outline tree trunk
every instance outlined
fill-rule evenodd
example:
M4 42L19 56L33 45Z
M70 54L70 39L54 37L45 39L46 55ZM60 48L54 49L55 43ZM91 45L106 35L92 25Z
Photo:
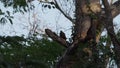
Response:
M52 38L55 42L56 41L65 47L66 47L66 50L62 56L58 61L56 65L56 68L106 68L107 65L106 65L108 61L108 57L99 58L100 57L99 50L97 48L97 44L99 41L101 33L103 30L103 25L105 25L106 29L107 29L108 33L109 34L114 45L114 49L116 56L116 62L118 66L118 68L120 68L120 46L118 40L116 39L113 27L113 22L112 24L113 19L119 12L120 11L116 11L116 13L113 12L113 10L118 10L115 8L112 10L110 10L109 5L108 7L104 1L108 1L107 0L103 0L103 3L105 7L105 10L104 9L102 10L100 4L99 0L75 0L75 8L76 6L75 12L76 16L75 14L76 20L72 23L74 23L74 27L73 31L72 42L70 42L66 41L66 37L63 31L60 35L61 36L59 36L50 30L48 29L45 30L48 36ZM102 13L103 10L106 13ZM58 3L55 0L56 4ZM63 13L65 16L65 17L67 16ZM106 24L102 24L103 23L104 23ZM60 9L59 7L58 9ZM62 11L61 9L60 11ZM71 18L70 19L71 21Z

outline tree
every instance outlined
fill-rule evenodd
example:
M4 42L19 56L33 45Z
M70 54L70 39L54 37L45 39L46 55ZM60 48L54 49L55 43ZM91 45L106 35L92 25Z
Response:
M108 4L110 3L106 0L102 0L102 2L101 4L99 0L75 0L75 20L71 18L71 17L66 14L65 13L60 7L58 3L58 1L54 0L54 4L58 10L60 10L63 15L67 18L74 24L72 32L74 32L70 35L72 35L72 40L71 42L67 41L63 37L59 36L54 32L53 32L49 29L47 29L45 30L48 36L52 38L52 39L65 47L66 49L64 53L59 60L56 65L56 68L89 68L87 67L96 68L105 68L107 67L107 63L109 63L108 59L111 58L111 55L115 55L114 58L114 59L116 63L118 68L120 68L120 43L117 38L114 31L113 20L113 18L117 16L120 12L120 0L119 0L112 4ZM99 43L101 34L103 31L103 29L106 29L109 37L110 37L112 43L114 47L113 50L113 52L111 52L111 50L110 46L102 46L106 48L107 49L104 49L109 51L104 51L100 52ZM101 7L102 4L105 7ZM105 53L102 55L99 53ZM106 53L103 52L108 52ZM111 1L112 3L112 0Z
M4 5L5 8L11 7L11 11L12 11L13 8L13 12L10 12L9 10L7 11L2 11L4 10L0 8L0 17L1 15L0 19L0 23L4 23L2 24L9 22L12 24L13 24L12 20L14 17L12 15L18 12L24 13L29 11L33 9L35 7L31 4L29 3L33 0L27 0L29 1L23 0L0 0L0 2L3 6Z
M0 36L1 41L0 44L0 68L17 68L21 67L26 68L40 68L40 67L44 68L48 68L53 67L57 57L64 51L62 51L64 48L60 46L60 45L53 41L51 41L46 38L45 39L43 35L42 37L44 38L40 39L35 36L27 38L25 38L22 36L23 37L18 36L14 36L10 37L11 36L4 37L6 36ZM54 44L54 48L52 47Z
M102 0L102 3L99 2L99 0L72 0L73 2L72 6L75 6L75 19L67 14L66 13L63 9L61 9L59 2L56 0L49 2L48 0L42 1L44 0L40 0L40 3L46 3L42 5L44 8L48 8L50 9L52 5L52 7L57 9L69 20L73 23L73 25L71 37L72 40L67 42L65 33L61 31L60 34L60 36L56 34L56 33L49 29L47 29L45 30L47 35L53 39L54 41L59 43L61 45L55 44L57 43L51 44L50 43L52 42L49 40L41 40L37 39L36 41L36 37L25 39L25 41L22 37L22 40L18 39L20 37L1 37L0 40L2 40L2 42L0 41L2 44L1 49L3 53L1 53L5 56L5 60L14 62L12 65L17 67L20 67L27 64L34 65L34 63L41 64L40 66L45 66L48 62L49 61L53 62L58 61L55 66L57 68L106 68L108 63L112 60L115 60L116 64L117 64L118 68L120 68L120 45L119 47L120 44L117 38L118 36L119 38L119 32L116 38L113 26L113 18L117 16L120 12L120 0L119 0L114 3L112 3L112 0L111 1L110 5L107 0ZM15 12L22 12L21 8L22 9L25 11L27 6L29 8L27 4L34 0L27 0L29 1L23 0L1 0L2 4L3 2L6 8L7 7L12 6L15 10ZM108 33L108 34L107 38L101 37L101 33L103 32L103 29L106 29ZM58 54L62 52L61 44L65 49L66 49L62 56L57 60L54 60L60 56L61 55ZM8 63L7 63L2 60L3 62L3 66L9 66ZM66 4L67 3L71 0L65 0ZM103 41L107 42L106 43L106 45L103 45ZM13 60L11 60L11 58L13 59L15 57L20 57ZM5 22L5 18L0 21ZM20 43L22 42L27 42L28 44ZM32 61L36 59L39 60L39 63L38 61ZM39 53L34 53L37 51L38 52L40 49L40 52ZM4 14L1 10L0 13L4 15ZM24 64L20 66L19 65L19 63ZM44 53L44 52L47 48L47 52ZM39 58L34 55L40 56L40 58ZM104 8L100 6L102 5L105 7ZM112 48L110 47L113 45L114 47ZM19 48L23 48L22 50L20 49L19 51ZM46 46L44 47L43 47L45 43ZM41 44L41 41L43 42L45 42ZM56 46L52 46L50 45L56 45ZM11 50L12 50L12 52L8 52ZM52 55L56 56L54 58ZM27 67L33 67L31 66L27 65L29 66ZM26 46L29 44L30 46ZM39 45L43 45L41 46L37 46ZM43 63L40 62L41 61L43 61ZM112 45L111 45L111 41L112 42ZM29 10L29 9L27 10L28 12ZM8 14L10 13L8 12L7 12ZM23 46L24 44L25 46L25 47ZM61 47L57 47L58 46L60 46ZM5 49L3 48L4 46L5 48ZM26 52L27 54L27 55L25 54ZM0 58L2 58L1 55ZM52 56L52 59L50 57ZM51 63L50 67L52 65ZM110 63L109 67L111 65ZM60 48L59 50L57 49ZM50 52L51 54L48 53ZM27 58L27 62L26 60Z

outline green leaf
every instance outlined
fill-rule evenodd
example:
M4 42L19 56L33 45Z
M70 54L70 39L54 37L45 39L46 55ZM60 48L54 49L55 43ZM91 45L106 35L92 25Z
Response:
M3 17L0 19L0 21L3 25L4 24L8 21Z
M5 12L10 16L10 12L8 11Z
M48 5L48 8L51 9L51 7L52 6Z
M12 25L13 23L11 19L7 19L9 20Z
M4 14L0 8L0 15L4 15L5 13Z

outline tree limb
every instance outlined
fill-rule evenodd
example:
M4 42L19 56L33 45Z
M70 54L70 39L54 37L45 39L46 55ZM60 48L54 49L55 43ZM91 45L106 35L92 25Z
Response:
M102 0L103 4L105 8L105 16L106 16L104 20L103 18L105 25L104 23L106 30L107 28L108 35L110 35L111 40L114 46L115 57L116 63L118 67L119 68L120 68L120 43L115 35L113 24L113 19L110 7L107 0Z
M45 31L49 37L53 39L55 41L67 48L69 46L67 41L64 39L60 37L49 29L45 29Z
M56 9L58 9L67 19L70 20L72 23L76 22L71 17L66 14L65 14L65 12L60 8L60 6L58 5L58 2L56 0L54 0L54 2L45 2L45 1L40 1L41 3L48 3L48 4L51 4L52 3L53 5L55 5ZM54 3L55 2L55 3Z
M111 7L112 11L111 9L112 16L113 18L120 14L120 0L118 2L117 0L114 4L113 3Z
M55 1L55 5L58 10L68 19L73 23L75 22L70 16L66 15L64 11L61 9L56 0L53 1Z
M72 57L75 56L76 52L78 46L77 45L78 44L78 40L75 40L66 50L59 60L56 66L57 68L63 68L64 67L64 64L68 64L68 65L65 65L65 68L71 68L71 65L74 63L75 60L72 60L71 62L70 57ZM73 59L77 59L77 57ZM68 66L66 67L66 66ZM63 66L63 67L62 66Z
M112 37L116 38L113 25L113 19L111 9L107 0L102 0L103 4L105 8L105 17L104 20L103 18L105 27L107 30L109 35ZM117 42L117 39L116 40Z

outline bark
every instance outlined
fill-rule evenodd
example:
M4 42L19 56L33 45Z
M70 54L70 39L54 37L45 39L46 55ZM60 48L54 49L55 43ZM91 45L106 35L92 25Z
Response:
M52 38L55 42L56 41L62 45L67 49L58 61L56 65L56 68L74 68L75 65L78 64L79 68L106 68L106 63L109 61L101 61L100 57L99 59L99 53L96 44L99 42L100 36L104 28L104 26L102 25L105 25L106 29L107 29L108 33L110 36L112 41L115 46L114 50L115 50L116 57L116 61L118 65L119 68L120 66L120 48L118 40L116 39L113 27L113 22L112 24L113 18L113 17L117 16L120 12L118 8L119 5L113 4L111 8L109 6L105 1L107 0L103 0L103 3L105 7L105 9L101 9L100 5L99 0L91 0L88 2L87 2L88 0L74 0L77 2L75 3L76 9L75 11L76 15L76 20L71 22L75 23L73 24L75 25L73 31L73 38L72 36L73 41L71 42L67 42L66 39L64 32L61 33L60 36L59 36L50 30L48 29L45 30L48 36ZM63 14L66 17L70 20L73 20L63 12L57 3L57 1L55 0L55 6L58 6L55 8L58 8ZM104 24L103 24L101 23L106 23ZM92 14L93 16L90 15ZM113 7L115 8L112 8Z
M49 29L45 29L45 31L49 37L53 39L55 41L56 41L65 47L68 47L69 46L67 41L61 37L60 37L55 33L53 32Z
M106 14L105 19L105 23L104 21L105 25L106 29L107 29L108 33L110 36L112 42L114 46L115 57L116 63L118 67L119 68L120 68L120 42L118 41L114 31L113 22L112 12L107 0L102 0L103 2L103 4L105 8L105 16ZM120 4L119 3L119 5L120 5Z
M110 6L112 10L111 9L111 13L113 18L120 14L120 0L116 1L113 5L112 3L112 6Z
M60 60L57 65L57 68L72 68L75 63L79 61L79 62L84 63L79 67L83 68L85 64L85 68L86 67L88 66L89 68L89 63L92 62L94 62L94 64L98 65L97 66L93 66L97 68L102 66L98 66L99 63L98 61L97 63L93 61L97 61L99 60L98 57L98 56L93 58L93 59L94 60L89 62L88 59L92 56L92 52L95 53L97 52L98 54L98 52L95 47L97 46L92 45L94 46L93 51L89 48L85 48L87 47L81 49L80 52L77 51L78 45L83 42L83 41L88 42L89 40L85 40L88 34L89 34L88 31L90 30L91 26L94 27L91 25L95 25L95 29L96 29L96 25L98 24L92 24L91 17L88 15L93 12L96 13L100 12L100 10L96 9L98 10L94 9L95 10L87 13L85 12L89 10L86 9L90 9L91 11L91 8L89 8L85 7L84 9L80 9L85 6L82 5L85 5L86 7L86 3L84 3L85 1L80 0L76 0L76 20L74 30L75 33L73 35L73 41L71 45L66 49L66 51ZM85 59L86 61L87 62L82 62L79 58ZM91 0L92 3L96 3L96 1L98 6L98 0L97 0L94 2ZM97 36L93 33L92 31L92 36ZM85 55L85 53L88 53L88 56ZM93 39L93 37L91 37L90 40ZM86 56L86 58L84 57L82 56ZM93 6L94 5L90 6L93 7ZM98 7L99 9L101 8L99 7ZM95 32L96 34L96 31Z

